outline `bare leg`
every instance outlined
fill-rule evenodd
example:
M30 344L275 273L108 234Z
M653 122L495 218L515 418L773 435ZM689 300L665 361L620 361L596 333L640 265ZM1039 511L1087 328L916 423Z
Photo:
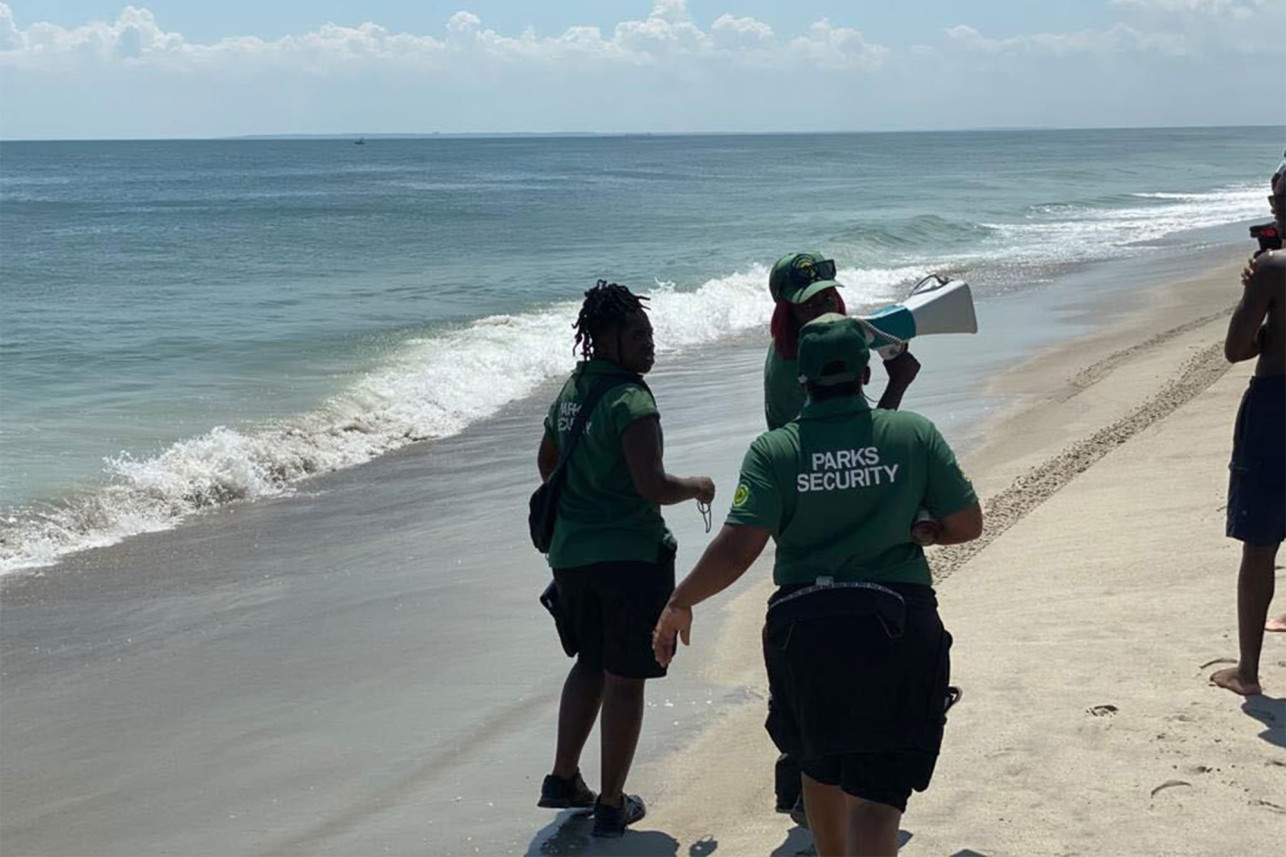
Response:
M605 805L618 806L622 804L624 786L638 742L644 713L644 679L626 678L607 673L603 698L601 726L602 783L599 800Z
M845 795L839 787L820 783L803 773L802 778L804 799L809 825L819 857L840 857L849 853L845 848L848 829L848 812Z
M560 702L556 754L553 772L556 776L566 778L575 775L579 768L579 761L584 746L598 716L603 694L604 674L600 668L587 668L578 660L572 667L565 681Z
M1238 598L1239 662L1237 667L1219 670L1209 677L1212 683L1243 695L1255 695L1262 692L1258 677L1260 655L1266 618L1275 587L1274 564L1279 545L1263 546L1244 544L1238 582Z
M849 853L858 857L891 857L898 852L898 833L902 812L893 806L846 795L847 800Z

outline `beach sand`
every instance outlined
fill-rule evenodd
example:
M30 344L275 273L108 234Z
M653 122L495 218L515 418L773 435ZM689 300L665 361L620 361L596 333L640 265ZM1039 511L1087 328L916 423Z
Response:
M522 528L539 419L552 388L465 433L311 481L292 499L231 507L192 524L76 555L43 574L3 581L0 848L5 854L796 854L810 849L809 835L772 811L772 747L763 729L766 687L758 641L771 558L697 613L693 648L653 687L630 790L648 799L650 816L619 842L591 841L587 819L533 807L552 752L557 693L567 666L535 598L547 577ZM1183 257L1156 288L1128 291L1092 272L1056 300L1034 292L979 305L987 340L926 339L917 349L927 367L906 401L942 425L988 506L988 530L979 543L933 552L943 616L955 638L953 678L966 692L952 716L932 789L913 798L904 822L905 854L1271 853L1286 830L1286 637L1266 640L1263 697L1244 700L1205 684L1218 660L1235 657L1236 544L1223 537L1223 504L1232 422L1249 366L1228 367L1218 351L1241 264L1224 250ZM677 473L711 472L726 504L741 452L758 428L762 341L718 345L661 368L652 383L666 412L667 467ZM686 572L707 540L693 508L667 510ZM585 751L586 779L597 782L597 736ZM994 375L984 393L952 384ZM1035 321L1052 305L1057 324Z
M1237 265L1228 265L1153 292L1145 303L1111 328L1052 350L995 381L995 390L1021 395L1021 406L991 421L984 444L963 459L988 509L987 531L978 543L933 552L942 616L954 636L953 679L966 693L953 713L930 791L913 797L903 821L903 854L1276 854L1286 834L1286 636L1268 635L1261 674L1267 695L1245 699L1206 684L1209 672L1236 659L1235 588L1240 545L1223 537L1227 465L1234 414L1252 364L1228 367L1220 349L1228 312L1237 295ZM678 853L795 854L811 850L809 835L771 812L773 748L762 727L766 686L758 644L769 567L765 559L749 572L761 582L732 600L716 600L697 609L693 648L679 656L705 659L715 682L752 688L755 695L654 771L652 810L640 829L662 831L676 840ZM702 620L718 610L730 614L722 640L703 638Z

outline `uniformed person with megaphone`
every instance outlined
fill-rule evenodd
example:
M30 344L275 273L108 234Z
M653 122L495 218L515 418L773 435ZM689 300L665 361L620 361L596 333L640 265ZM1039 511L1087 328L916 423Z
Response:
M772 700L767 727L777 747L800 760L807 814L820 855L896 853L898 824L910 793L928 786L941 742L948 692L950 636L940 622L925 553L910 532L921 507L934 517L938 544L966 542L980 535L983 516L973 489L935 425L917 414L869 408L862 391L870 376L867 338L861 320L829 313L801 328L797 374L808 396L798 420L759 436L748 449L727 521L692 571L674 591L653 632L653 646L659 663L669 665L680 637L688 644L695 606L740 578L773 537L777 545L773 575L778 588L771 598L762 641Z
M764 412L768 430L780 428L798 416L805 400L805 391L798 379L798 350L799 332L806 323L827 313L846 314L847 310L839 290L843 284L838 281L836 262L819 252L795 252L779 257L770 271L769 290L775 306L770 326L771 339L764 366ZM801 772L795 760L783 752L775 764L776 810L788 814L796 823L807 826L801 791ZM889 380L876 407L897 410L907 389L918 374L921 365L910 352L904 349L893 358L883 362Z
M837 263L818 252L796 252L780 257L770 271L769 288L775 307L770 326L772 340L765 360L764 379L764 409L768 429L778 428L797 417L806 397L798 381L797 356L799 330L808 322L827 313L847 314L846 306L838 290L842 285L837 279ZM905 350L892 359L883 362L889 379L877 407L895 410L920 369L920 363Z

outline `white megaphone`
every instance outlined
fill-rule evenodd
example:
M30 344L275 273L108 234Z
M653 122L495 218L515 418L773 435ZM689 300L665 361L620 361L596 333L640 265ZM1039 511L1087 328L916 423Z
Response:
M970 287L966 282L931 274L917 284L903 303L887 307L869 315L858 317L866 331L868 345L879 353L883 359L891 359L906 349L908 339L928 334L961 333L976 333L978 328Z

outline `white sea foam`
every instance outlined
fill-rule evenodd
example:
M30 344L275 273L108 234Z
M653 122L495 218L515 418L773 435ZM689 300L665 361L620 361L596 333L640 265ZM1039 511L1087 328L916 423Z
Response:
M1264 188L1260 185L1239 185L1204 193L1136 193L1129 196L1141 201L1139 205L1116 206L1052 206L1033 210L1025 223L984 223L996 231L995 241L1004 248L993 254L990 246L983 250L983 254L1030 260L1073 261L1131 253L1142 242L1152 241L1177 232L1220 225L1267 215Z
M523 314L493 316L405 342L380 368L354 382L317 409L245 433L224 426L174 444L153 458L118 457L107 460L108 482L52 505L14 511L0 526L0 573L46 566L70 552L112 544L129 536L166 529L200 511L228 503L281 495L307 477L356 465L413 442L448 437L534 391L541 384L570 370L574 362L570 336L579 303L565 302ZM708 281L695 290L685 290L672 283L657 284L650 294L650 310L659 353L670 353L767 324L772 308L766 293L767 269L756 264L747 271ZM906 272L842 270L848 302L855 307L889 301L898 286L918 273L907 268Z

